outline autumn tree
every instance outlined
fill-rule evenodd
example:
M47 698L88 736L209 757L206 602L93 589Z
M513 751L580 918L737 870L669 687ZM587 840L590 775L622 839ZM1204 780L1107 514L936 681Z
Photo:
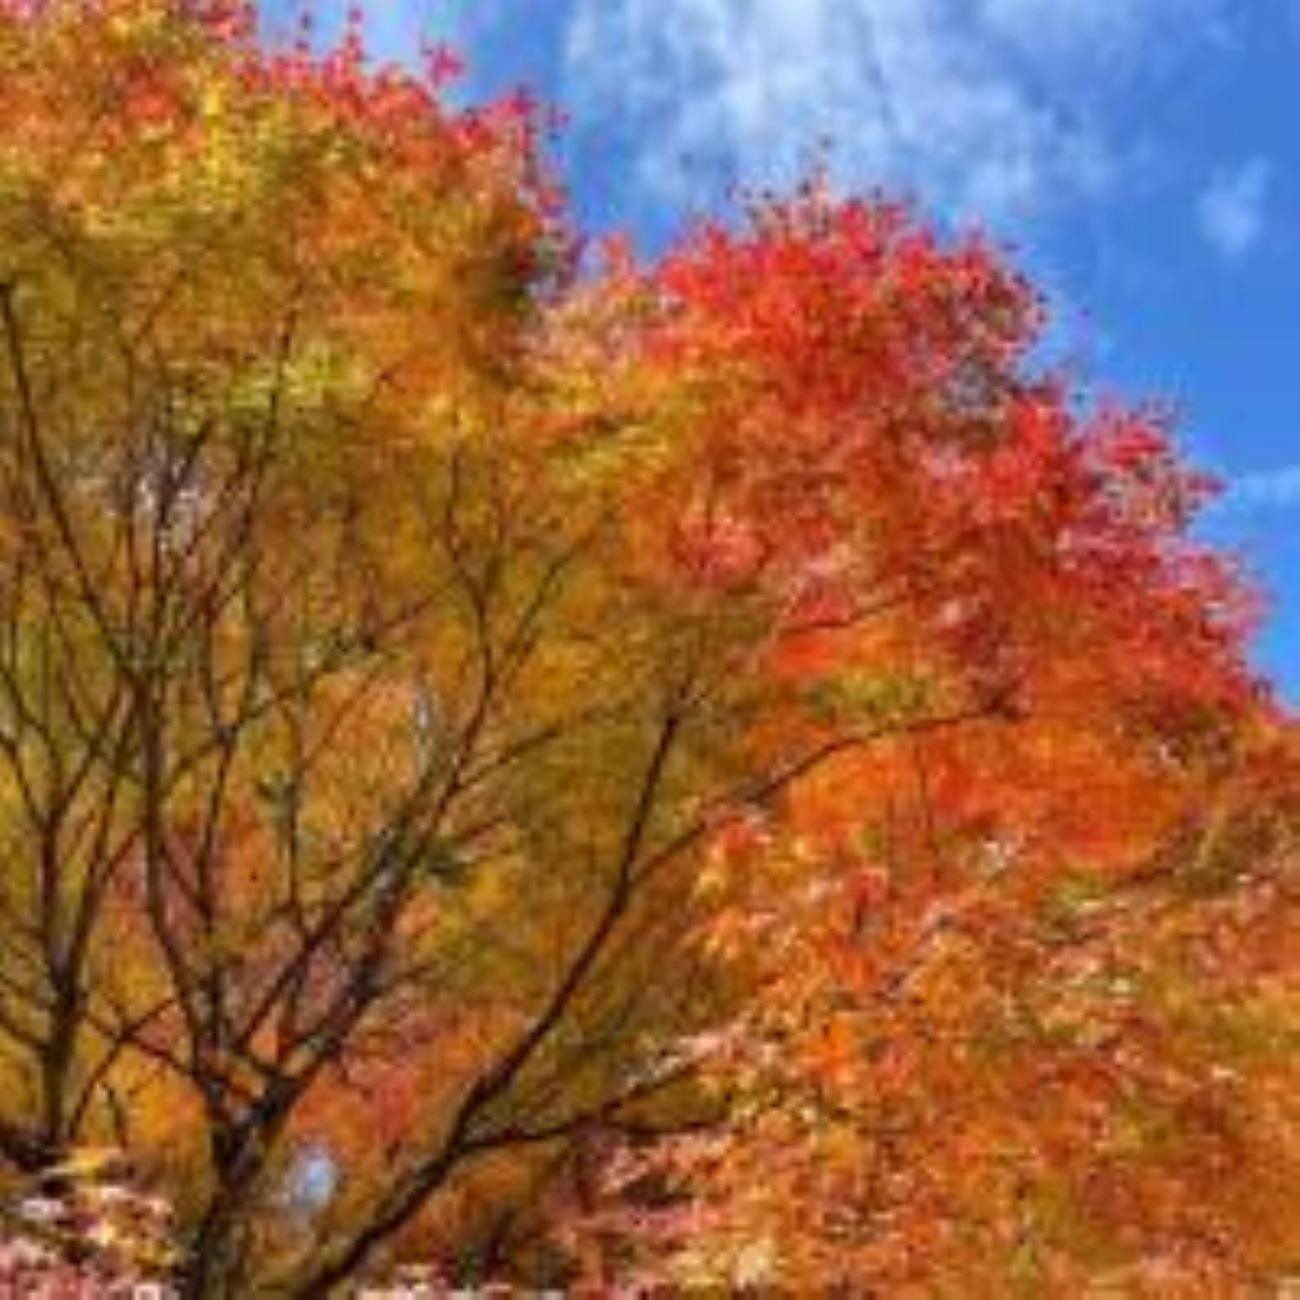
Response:
M979 239L942 246L904 210L807 193L757 205L740 230L702 229L656 264L580 255L539 157L527 98L458 111L439 93L450 59L433 51L427 77L367 66L355 26L333 51L263 49L246 5L165 0L0 4L0 376L0 1153L13 1168L47 1178L85 1145L119 1146L178 1209L184 1295L322 1295L392 1258L529 1280L732 1278L739 1257L784 1282L907 1281L1096 1276L1155 1254L1172 1219L1137 1215L1139 1239L1113 1258L1057 1221L1117 1222L1132 1168L1154 1207L1179 1198L1202 1235L1262 1213L1250 1195L1210 1208L1159 1142L1080 1173L1098 1108L1138 1098L1175 1145L1210 1105L1199 1084L1224 1058L1213 1032L1188 1043L1154 1013L1166 971L1153 944L1132 1017L1108 1020L1070 980L1127 960L1155 919L1124 893L1194 842L1260 729L1279 725L1241 663L1250 607L1229 566L1188 538L1205 483L1179 466L1157 413L1083 402L1030 361L1041 314L1030 289ZM1277 1142L1293 1122L1266 1052L1241 1068ZM1294 1248L1294 1225L1279 1213L1241 1249L1262 1270ZM1063 1115L1025 1114L1017 1096L1063 1080ZM1228 959L1197 974L1221 990L1252 938L1226 928ZM1082 934L1072 911L1105 887L1120 899ZM1288 1011L1284 962L1266 993L1270 1026ZM1180 953L1182 914L1161 921L1165 955ZM692 1255L664 1223L675 1216L699 1243ZM1185 924L1214 923L1195 894Z

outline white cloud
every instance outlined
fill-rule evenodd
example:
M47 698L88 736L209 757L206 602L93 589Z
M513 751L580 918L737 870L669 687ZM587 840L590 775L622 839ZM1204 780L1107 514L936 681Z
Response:
M1202 192L1197 202L1197 218L1202 235L1226 261L1239 261L1252 250L1264 233L1272 168L1264 158L1253 158L1240 166L1217 174Z
M1232 43L1232 28L1223 5L1202 0L1074 0L973 0L975 7L990 30L1039 64L1046 62L1079 70L1104 70L1110 78L1133 73L1139 65L1158 66L1167 55L1176 53L1187 37L1219 44Z
M1222 0L575 0L567 47L568 99L578 104L589 127L632 146L637 187L673 197L689 197L695 168L753 183L784 182L806 169L819 140L830 140L832 173L857 185L881 184L918 193L944 211L1010 223L1073 199L1098 197L1113 185L1129 144L1108 119L1109 93L1126 83L1146 54L1212 35Z

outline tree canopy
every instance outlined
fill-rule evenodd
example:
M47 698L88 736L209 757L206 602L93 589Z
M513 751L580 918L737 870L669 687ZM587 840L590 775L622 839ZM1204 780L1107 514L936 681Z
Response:
M85 1151L108 1147L174 1209L173 1246L143 1253L188 1296L319 1296L400 1264L426 1264L448 1281L832 1289L904 1294L1253 1294L1300 1269L1297 864L1300 770L1293 725L1247 668L1255 594L1191 527L1213 484L1181 463L1164 411L1088 392L1039 358L1042 302L997 248L976 234L942 240L909 208L808 186L691 232L654 260L575 232L547 169L529 97L458 109L444 93L451 57L431 50L425 74L367 64L355 23L334 50L266 48L239 0L3 0L0 11L0 914L0 1156L11 1184L65 1197Z

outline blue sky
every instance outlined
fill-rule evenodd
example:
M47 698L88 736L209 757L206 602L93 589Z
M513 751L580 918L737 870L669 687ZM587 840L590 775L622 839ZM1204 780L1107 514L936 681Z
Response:
M454 42L470 59L464 92L474 98L526 81L566 112L569 124L556 152L585 228L626 227L653 249L694 213L717 210L734 184L782 184L821 161L845 189L883 188L911 196L946 224L977 220L1005 243L1048 293L1057 315L1054 339L1098 386L1173 400L1187 451L1226 480L1229 490L1202 525L1209 535L1241 551L1270 594L1271 612L1255 655L1292 702L1300 702L1300 208L1300 90L1300 0L370 0L372 45L381 56L408 56L422 34ZM289 0L265 0L270 19L284 14ZM323 0L326 17L342 0Z

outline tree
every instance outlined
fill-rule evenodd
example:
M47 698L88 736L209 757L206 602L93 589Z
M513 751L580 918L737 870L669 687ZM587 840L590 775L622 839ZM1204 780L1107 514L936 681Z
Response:
M872 1089L903 1088L962 1116L929 1183L899 1192L911 1221L942 1225L971 1152L996 1247L968 1257L993 1272L1024 1256L1021 1159L1065 1159L1069 1145L1008 1147L1012 1094L1052 1053L983 1074L928 1048L939 1026L981 1035L997 998L1038 1007L1053 987L1039 913L1077 880L1126 879L1174 843L1270 710L1241 663L1249 603L1230 569L1186 534L1205 483L1178 465L1155 412L1080 404L1029 361L1040 315L1030 289L979 239L941 246L903 209L806 193L757 205L741 231L704 228L656 264L580 258L538 157L528 100L455 111L439 96L440 56L426 79L366 66L355 29L329 54L260 48L245 5L157 0L59 0L0 6L0 63L10 107L0 131L0 821L7 849L0 885L0 1153L18 1169L45 1176L88 1142L120 1145L178 1208L183 1295L323 1294L389 1259L443 1257L449 1269L557 1281L629 1269L643 1247L599 1190L608 1151L630 1143L649 1180L717 1216L716 1257L771 1240L787 1275L825 1280L826 1223L875 1115ZM736 1188L773 1156L798 1182L771 1181L810 1232L789 1234ZM641 1183L624 1198L664 1272L679 1267ZM836 1027L900 998L914 977L930 992L869 1032ZM882 1250L869 1199L853 1229ZM915 1240L880 1273L906 1277ZM724 1151L720 1181L694 1157Z

